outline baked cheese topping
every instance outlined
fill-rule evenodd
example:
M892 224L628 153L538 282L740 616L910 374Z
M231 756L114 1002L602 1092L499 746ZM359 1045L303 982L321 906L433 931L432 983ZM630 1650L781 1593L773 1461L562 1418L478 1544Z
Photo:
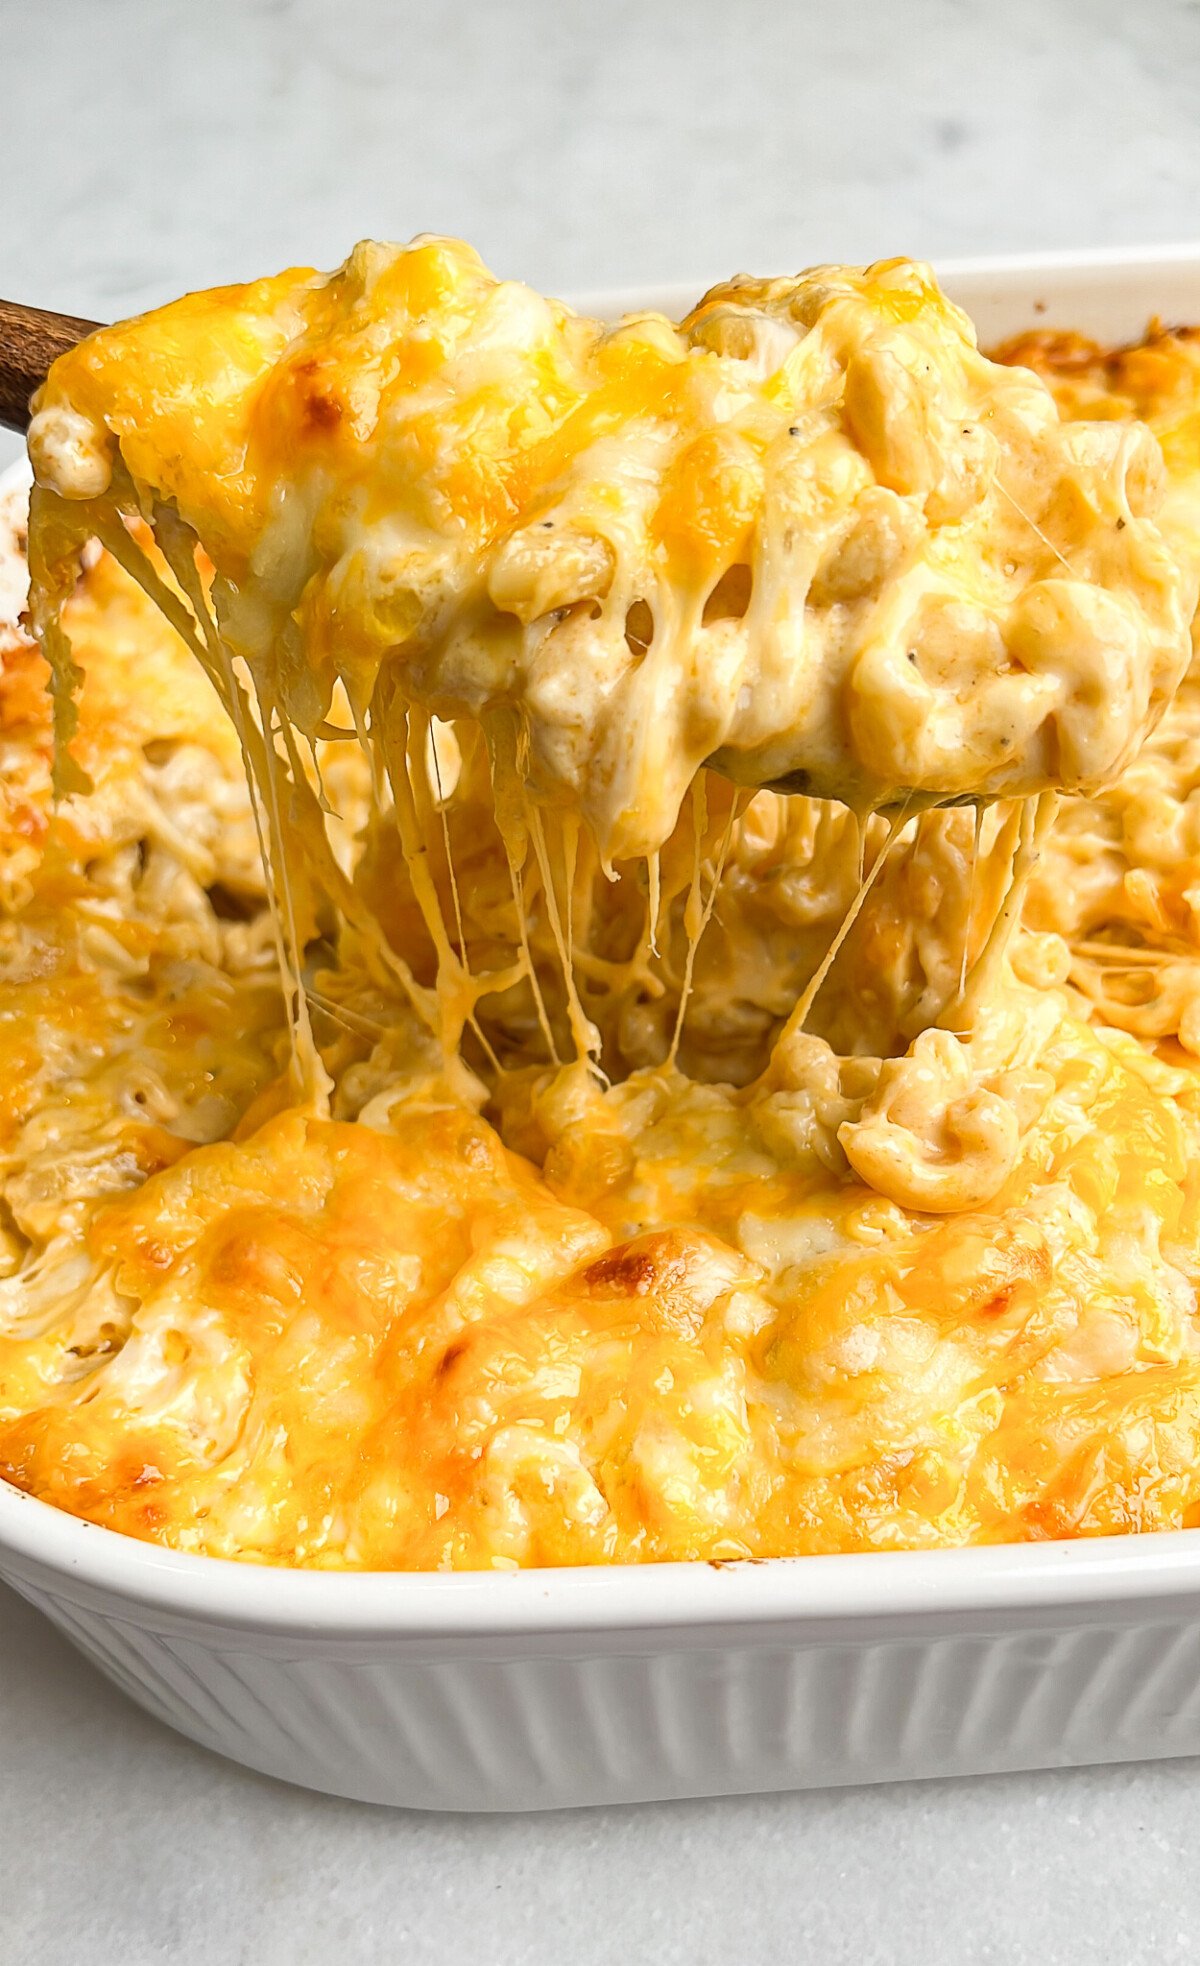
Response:
M304 274L187 302L87 344L46 391L32 547L35 618L56 666L59 802L52 802L49 672L26 634L0 630L0 906L0 1230L0 1474L78 1515L181 1548L276 1564L419 1569L774 1555L1143 1530L1200 1521L1200 1036L1192 673L1171 701L1170 613L1187 629L1200 531L1200 345L1180 334L1114 355L1032 340L989 364L923 276L900 266L719 290L678 330L648 319L605 331L489 279L461 248L360 251L338 284ZM912 618L908 571L875 567L873 601L779 580L832 704L805 707L753 671L773 722L731 755L681 715L627 859L600 791L602 745L630 726L680 566L656 520L688 448L766 425L774 388L829 419L795 438L824 494L851 480L914 515L910 564L994 612L991 667L970 634L871 671L870 706L900 758L910 669L930 688L928 730L983 731L957 786L877 770L851 682L868 613ZM640 603L611 693L580 691L573 749L555 749L533 685L535 622L483 590L521 529L583 512L584 472L610 480L612 573ZM653 739L685 694L723 690L719 637L751 669L771 648L757 620L778 490L764 479L732 558L710 560L728 610L659 649ZM972 518L891 483L847 404L859 389L929 461L964 390L1003 453ZM1025 595L1060 579L1094 627L1110 602L1135 628L1103 689L1059 628L1048 664L1029 665L1009 632ZM615 348L633 376L657 345L703 394L587 424ZM852 804L752 788L769 745L795 739L858 778ZM1046 681L1013 762L990 751L989 689ZM910 397L873 338L904 329L937 370ZM1118 748L1073 776L1063 762L1084 727L1102 749L1109 688L1125 707ZM470 699L443 688L453 650L460 679L505 637L514 667ZM862 516L851 489L839 532L818 499L803 537L837 555ZM405 613L404 581L437 563L436 631ZM553 433L559 474L520 480L515 462ZM988 584L991 551L1015 557L1003 604ZM609 595L595 593L585 620L606 648ZM922 790L973 802L922 810Z
M1200 893L1195 880L1200 841L1200 673L1193 662L1162 721L1134 762L1110 785L1091 797L1066 800L1043 866L1034 878L1028 918L1059 930L1071 943L1071 977L1107 1022L1151 1040L1177 1035L1191 1051L1200 1051ZM1173 506L1191 521L1191 538L1200 538L1200 344L1195 330L1154 331L1143 345L1107 352L1075 334L1025 336L1002 353L1043 373L1066 417L1143 419L1159 439L1171 476Z

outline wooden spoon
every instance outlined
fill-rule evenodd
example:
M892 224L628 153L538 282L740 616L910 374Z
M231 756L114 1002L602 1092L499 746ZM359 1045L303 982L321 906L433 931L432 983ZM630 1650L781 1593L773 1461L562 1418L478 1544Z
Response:
M0 424L22 434L27 430L30 418L30 401L54 360L101 324L88 320L0 300Z

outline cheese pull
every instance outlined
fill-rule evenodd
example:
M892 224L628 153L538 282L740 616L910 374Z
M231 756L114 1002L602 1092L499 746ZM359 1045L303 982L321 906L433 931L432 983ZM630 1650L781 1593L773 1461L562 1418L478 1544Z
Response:
M1162 458L1142 425L1061 420L1049 389L1028 370L992 364L924 266L903 259L715 288L680 325L650 312L605 325L492 275L461 242L423 236L407 246L363 244L329 277L304 269L187 298L89 337L55 363L36 402L28 443L41 492L34 528L133 511L184 530L212 559L214 624L227 660L244 663L276 727L318 737L343 693L365 734L411 716L477 719L535 804L581 817L606 865L662 847L705 761L740 784L808 791L866 811L1097 787L1123 769L1171 699L1187 661L1198 574L1160 519ZM69 661L51 646L67 696Z

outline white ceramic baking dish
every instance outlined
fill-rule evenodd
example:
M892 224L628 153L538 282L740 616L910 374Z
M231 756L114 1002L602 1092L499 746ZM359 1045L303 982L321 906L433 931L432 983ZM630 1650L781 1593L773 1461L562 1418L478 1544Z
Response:
M372 1801L442 1809L514 1809L786 1788L1200 1753L1200 1531L1067 1543L730 1564L446 1575L292 1573L170 1553L73 1519L0 1483L0 1573L139 1704L203 1745L281 1779ZM985 342L1043 321L1114 338L1139 334L1149 317L1200 321L1200 246L1139 252L965 262L941 268L946 287L972 312ZM593 309L686 304L697 290L587 297Z

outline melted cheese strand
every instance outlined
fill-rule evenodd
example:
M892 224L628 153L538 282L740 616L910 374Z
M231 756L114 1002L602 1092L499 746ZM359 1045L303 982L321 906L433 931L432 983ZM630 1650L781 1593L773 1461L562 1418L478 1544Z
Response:
M523 871L517 864L505 839L505 851L518 925L519 941L525 972L529 980L541 1033L547 1045L550 1061L557 1067L563 1062L558 1050L548 1015L530 944L524 889Z
M531 801L527 813L527 825L538 863L549 922L563 977L570 1031L577 1060L592 1059L599 1049L599 1033L586 1017L576 988L569 942L564 933L541 812Z
M975 806L971 848L970 869L957 989L960 1000L965 991L976 898L977 880L980 856L984 810L982 806Z
M714 911L737 821L740 817L739 798L747 798L746 794L734 794L720 843L709 892L693 939L689 930L684 976L667 1063L670 1068L675 1066L683 1031L687 1007L693 985L695 956ZM701 828L707 824L707 812L698 808L696 812L698 857L701 838ZM685 910L685 928L688 923ZM689 908L692 897L689 891Z
M489 1065L499 1077L505 1070L479 1020L478 1001L489 989L499 987L494 978L484 975L477 979L473 977L470 967L458 881L453 859L447 805L442 785L441 769L437 746L432 730L432 720L426 717L424 721L424 741L432 766L437 795L437 806L452 902L460 965L465 976L471 979L478 993L466 1022L483 1049Z
M1167 963L1200 961L1200 952L1184 948L1174 949L1141 948L1127 945L1093 941L1085 939L1070 942L1071 952L1085 959L1101 963L1110 971L1127 969L1132 970L1157 967Z
M287 1002L289 970L284 928L281 918L278 889L271 863L260 790L252 762L248 734L248 708L229 653L217 634L213 623L214 655L224 674L235 731L240 746L250 808L264 876L265 889L279 973L280 988ZM289 1006L288 1026L293 1065L298 1077L303 1078L303 1067L296 1050L296 1033Z
M647 872L647 927L649 952L652 957L658 958L660 954L658 939L662 898L660 853L656 850L645 857Z
M1058 794L1045 792L1035 799L1019 801L1017 820L1017 838L1004 897L981 953L968 974L966 988L938 1019L939 1027L960 1032L971 1030L980 1006L995 991L1019 917L1027 888L1058 808Z
M278 871L282 905L290 1015L294 1030L294 1063L305 1099L318 1114L327 1115L333 1087L321 1061L313 1035L302 973L303 952L299 937L287 837L285 833L279 791L281 762L274 742L275 700L256 682L266 764L266 777L269 854L268 871Z
M562 1064L554 1037L532 953L524 891L523 868L529 845L528 820L528 797L522 767L522 734L516 713L501 707L479 720L487 743L493 794L493 809L504 852L515 910L520 952L533 997L538 1022L552 1064Z
M561 835L564 875L566 922L566 935L570 965L574 975L576 960L575 933L575 890L578 868L578 851L581 826L579 815L572 813L563 816Z
M373 804L375 811L382 811L385 804L384 796L386 773L381 776L379 749L372 740L369 711L359 703L356 696L348 691L347 696L350 706L354 737L368 770Z
M436 801L451 896L459 959L464 970L470 973L459 886L453 858L446 802L443 790L440 763L436 744L432 734L432 721L427 715L424 719L424 742L431 760L436 790Z
M674 1066L688 1000L691 993L695 955L702 930L703 918L701 899L702 858L704 837L707 826L707 800L704 776L701 772L693 782L691 790L691 810L693 842L691 873L683 913L683 922L686 941L684 969L679 1002L667 1062L669 1068Z
M968 995L968 986L993 943L1000 934L1005 905L1011 893L1023 829L1027 820L1027 801L1014 800L1009 802L984 864L990 874L997 869L1002 869L989 886L994 898L988 930L975 962L967 968L959 989L944 1005L937 1021L940 1027L952 1030L969 1029L969 1025L960 1025Z
M376 1043L384 1039L388 1035L386 1026L337 1001L310 984L306 993L311 1005L355 1035L365 1037Z
M219 675L240 748L264 872L281 985L286 996L292 1067L303 1096L316 1113L328 1113L332 1083L319 1054L309 1013L291 878L290 840L284 837L277 788L279 760L273 739L273 714L259 689L260 723L252 723L231 652L221 632L197 565L197 538L171 511L155 511L155 540L197 617L209 656L205 669L211 681ZM264 838L264 807L269 825Z
M414 896L434 948L436 968L435 992L440 1040L448 1055L456 1049L473 1003L472 984L451 945L429 863L429 849L421 831L411 773L408 708L399 696L377 688L371 723L380 736L384 767L391 790L397 837Z
M998 478L995 480L996 488L1047 549L1062 566L1068 574L1074 578L1074 570L1057 546L1053 543Z
M777 1049L783 1048L791 1038L801 1033L817 997L875 882L882 870L893 844L911 818L907 801L890 824L886 837L868 874L859 884L858 889L828 949L786 1021L777 1041Z
M274 739L273 712L257 682L260 719L257 727L252 723L230 651L221 632L196 564L196 537L167 508L155 512L155 538L194 613L208 657L203 666L230 710L239 744L262 861L282 986L287 1001L292 1067L303 1099L320 1115L328 1112L332 1084L320 1058L308 1011L290 865L289 842L284 833L278 793L279 760ZM252 729L259 742L251 742Z
M287 1007L292 1069L303 1096L319 1111L327 1110L331 1086L317 1051L304 992L286 842L278 822L278 806L267 809L264 829L264 798L276 794L271 762L274 746L269 720L263 718L257 731L262 745L251 748L248 706L228 647L223 638L196 565L196 539L172 514L157 514L156 539L196 617L208 658L203 664L211 680L219 679L238 739L263 870L282 989Z

